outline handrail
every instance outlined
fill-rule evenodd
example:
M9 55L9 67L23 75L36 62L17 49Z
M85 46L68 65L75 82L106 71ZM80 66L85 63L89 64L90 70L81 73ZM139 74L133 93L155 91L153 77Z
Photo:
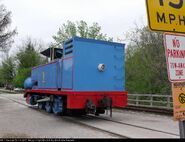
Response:
M166 95L150 94L128 94L128 106L142 107L159 108L172 110L173 108L173 100L171 95Z

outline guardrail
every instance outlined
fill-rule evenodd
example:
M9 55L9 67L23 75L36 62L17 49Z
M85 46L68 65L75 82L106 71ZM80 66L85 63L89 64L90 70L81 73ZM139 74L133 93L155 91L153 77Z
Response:
M173 108L173 100L171 95L164 95L148 94L128 94L128 106L141 107L155 108L162 109L167 109L172 110Z

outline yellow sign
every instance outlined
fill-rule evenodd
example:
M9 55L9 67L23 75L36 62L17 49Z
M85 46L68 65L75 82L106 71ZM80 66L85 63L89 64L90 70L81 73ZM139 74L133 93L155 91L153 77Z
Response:
M185 119L185 82L179 82L177 83L172 83L173 100L174 119L177 120L179 120L184 121Z
M185 1L183 0L146 0L147 9L148 19L149 26L152 31L161 31L170 32L185 33Z

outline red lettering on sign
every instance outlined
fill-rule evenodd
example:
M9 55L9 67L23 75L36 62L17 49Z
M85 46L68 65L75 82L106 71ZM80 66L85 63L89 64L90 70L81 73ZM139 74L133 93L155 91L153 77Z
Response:
M185 50L169 49L167 51L167 57L170 58L185 58Z
M179 48L180 47L180 43L179 40L177 40L176 38L172 40L173 46L175 48Z
M170 63L170 68L175 69L185 69L185 63Z
M176 76L183 76L183 70L176 70Z

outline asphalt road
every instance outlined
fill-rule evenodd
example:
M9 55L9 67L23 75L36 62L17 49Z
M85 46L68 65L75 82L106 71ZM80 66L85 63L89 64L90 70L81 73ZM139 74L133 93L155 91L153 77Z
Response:
M113 111L113 119L106 115L102 115L97 118L84 118L82 117L66 119L61 116L56 116L53 114L49 114L44 111L38 111L38 109L34 109L27 106L23 105L26 104L22 94L0 94L0 137L7 138L15 137L22 138L26 137L27 138L120 138L105 132L99 131L89 127L85 126L86 125L94 127L108 131L118 134L123 135L130 138L179 138L179 133L178 122L173 120L172 116L159 115L142 112L130 111L125 110ZM23 103L22 105L11 100L11 99L16 100L19 102ZM71 119L80 122L81 124L69 120ZM105 119L116 121L114 122L102 120ZM104 118L102 119L97 119L99 118Z
M78 124L73 123L64 119L60 116L56 116L53 114L49 114L45 112L38 111L23 105L17 103L7 99L1 96L1 93L0 95L0 138L116 138L109 134L105 133L82 126ZM6 96L11 98L12 95Z

